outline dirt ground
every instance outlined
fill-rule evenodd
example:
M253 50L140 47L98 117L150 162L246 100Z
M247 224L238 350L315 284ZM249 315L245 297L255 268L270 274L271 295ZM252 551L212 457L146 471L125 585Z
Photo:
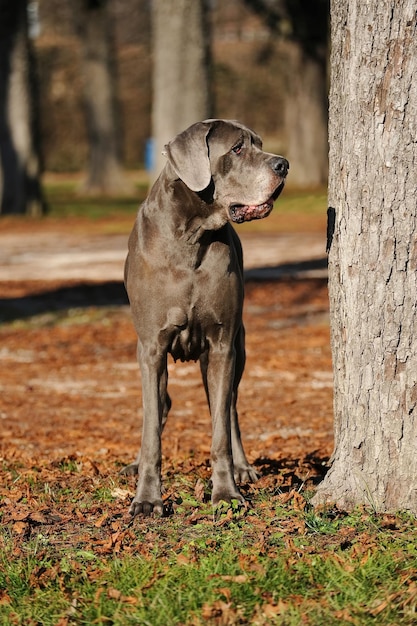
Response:
M35 223L30 226L11 220L4 223L0 233L0 366L0 459L4 468L53 467L70 459L99 474L104 466L118 484L117 469L133 460L140 445L142 413L139 371L135 359L135 335L121 278L128 234L108 234L103 223L92 228L82 221L67 220L61 223ZM290 468L299 481L315 480L332 451L332 378L329 339L327 285L323 232L242 235L247 270L244 320L247 333L247 364L239 395L240 420L244 446L251 460L272 488L283 480L273 468ZM211 431L210 420L197 363L169 363L169 387L173 405L163 437L164 471L174 459L187 464L188 472L200 464L208 465ZM13 487L10 481L6 486L10 505Z

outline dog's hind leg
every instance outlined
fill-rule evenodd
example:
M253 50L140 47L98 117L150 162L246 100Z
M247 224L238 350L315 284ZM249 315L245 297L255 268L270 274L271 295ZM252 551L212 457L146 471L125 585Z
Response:
M251 482L255 482L259 477L257 473L247 460L242 444L237 410L238 388L244 370L246 357L245 352L245 331L242 325L237 335L235 343L236 357L236 361L233 385L230 416L231 422L231 437L234 472L234 477L237 484Z
M245 333L243 325L242 325L235 342L236 360L233 385L230 412L230 419L231 441L233 462L234 476L236 483L239 484L250 482L255 482L259 477L255 469L251 466L246 457L241 439L237 408L238 388L241 380L245 365ZM210 409L210 400L207 383L208 352L204 352L200 358L200 367L205 390L209 407Z
M231 502L235 500L243 505L245 501L238 489L234 477L233 458L231 440L231 434L230 407L232 392L230 381L233 381L235 356L232 350L223 345L219 350L217 344L214 348L210 347L209 351L200 361L204 380L208 395L210 411L212 419L212 438L211 455L212 475L211 479L212 485L212 503L214 507L223 502Z

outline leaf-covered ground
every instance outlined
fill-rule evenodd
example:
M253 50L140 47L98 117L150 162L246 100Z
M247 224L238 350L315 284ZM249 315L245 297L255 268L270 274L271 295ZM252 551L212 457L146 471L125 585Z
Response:
M0 624L186 624L318 624L415 624L417 596L416 534L412 518L398 515L377 516L365 509L348 516L339 510L313 511L308 500L323 472L332 450L332 386L326 279L283 279L266 282L251 281L246 284L245 321L247 332L247 364L239 399L241 429L247 454L261 476L255 484L241 487L249 505L246 510L213 511L210 505L210 420L197 363L169 364L170 389L173 405L163 437L163 462L165 519L129 519L128 506L134 491L134 479L120 476L118 471L135 457L140 444L142 412L139 373L135 357L136 339L121 283L4 281L0 284L2 303L8 322L0 326L0 510L2 530L0 538Z
M78 470L68 477L112 476L116 484L127 486L117 474L119 468L133 459L140 445L141 417L140 376L135 357L135 335L127 306L83 308L83 299L90 303L93 296L86 294L90 288L97 302L100 290L119 290L119 286L73 286L55 294L75 300L78 291L79 306L3 326L0 330L1 386L0 412L2 427L1 454L4 464L33 472L49 472L51 482L65 464ZM282 472L301 482L312 480L332 449L332 413L331 368L328 330L326 284L323 280L291 281L268 283L249 283L246 290L245 323L247 330L247 364L239 400L241 427L247 454L264 475L259 486L272 482L274 488L281 487ZM164 453L167 471L170 463L186 463L186 473L193 473L193 464L208 476L211 425L198 365L193 363L169 363L170 389L173 405L164 434ZM14 497L12 509L19 508L20 498Z

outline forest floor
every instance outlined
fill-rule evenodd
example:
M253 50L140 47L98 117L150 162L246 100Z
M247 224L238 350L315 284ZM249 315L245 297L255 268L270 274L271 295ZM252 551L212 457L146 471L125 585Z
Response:
M140 446L142 417L140 375L135 356L136 338L121 277L132 215L115 219L1 220L0 243L0 625L61 626L76 624L224 625L228 624L343 625L414 625L417 608L416 537L414 518L397 515L378 516L365 507L349 515L334 508L316 512L309 502L315 486L324 475L333 446L332 389L324 220L320 217L287 216L284 229L257 232L241 228L246 270L245 322L247 362L239 397L240 425L247 455L259 474L258 482L240 487L249 504L246 510L213 511L210 505L210 462L211 424L197 363L169 363L169 388L173 404L163 437L164 519L130 518L128 508L135 489L135 479L118 475L121 468L133 460Z
M49 223L6 222L0 236L0 315L3 321L0 331L0 417L2 421L1 453L3 458L19 460L26 466L32 466L42 460L54 463L66 458L88 458L94 463L116 461L123 465L133 458L140 444L141 418L140 376L135 357L136 339L122 282L127 233L114 233L107 220L94 223L71 219ZM241 427L248 456L255 464L287 461L297 466L307 463L303 478L309 474L307 459L327 459L332 450L332 380L329 342L327 290L323 235L319 232L289 233L243 233L242 240L245 254L246 288L244 321L247 333L247 363L239 400ZM211 427L198 365L191 363L169 363L170 389L173 405L164 435L164 452L170 458L177 455L208 459Z

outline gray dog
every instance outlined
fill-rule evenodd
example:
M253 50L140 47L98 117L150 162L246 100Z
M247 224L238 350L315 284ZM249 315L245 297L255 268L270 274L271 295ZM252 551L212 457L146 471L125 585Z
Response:
M199 360L212 419L212 502L214 506L223 501L245 503L236 483L256 480L257 474L247 461L241 442L236 405L238 387L245 365L244 330L242 322L243 290L243 263L241 243L229 221L239 223L268 216L284 185L289 166L286 158L263 152L261 138L239 122L222 120L207 120L195 124L174 138L166 147L167 164L140 209L129 242L129 250L125 268L125 281L138 338L138 359L141 367L143 395L143 425L141 450L134 463L125 468L125 473L139 474L136 493L129 510L132 516L164 513L161 492L161 435L171 403L167 390L167 354L182 361Z

